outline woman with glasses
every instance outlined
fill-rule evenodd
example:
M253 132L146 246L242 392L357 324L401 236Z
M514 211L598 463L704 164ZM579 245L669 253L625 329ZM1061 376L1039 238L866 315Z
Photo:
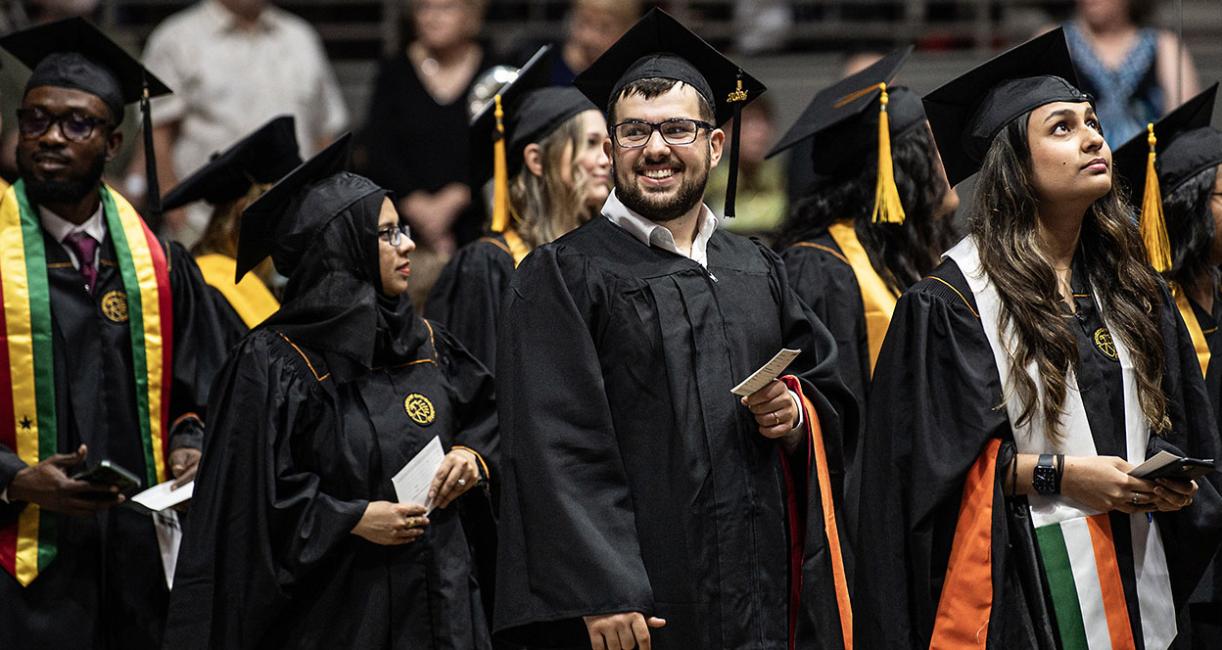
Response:
M898 301L873 374L862 461L854 612L861 647L1116 648L1166 649L1183 633L1176 620L1217 546L1222 518L1215 474L1192 481L1179 461L1164 476L1133 473L1154 455L1216 459L1220 446L1197 360L1169 292L1145 260L1141 234L1113 180L1112 157L1091 97L1078 89L1063 34L1058 30L1021 45L945 84L924 97L925 110L952 185L977 175L967 237L950 249L937 269L907 290Z
M407 297L414 244L387 191L361 176L337 172L346 137L294 171L249 207L243 218L237 271L244 274L268 255L288 281L281 309L246 338L218 376L213 393L216 417L210 427L175 581L166 645L184 648L347 647L360 648L489 648L489 635L456 500L487 498L487 489L471 491L491 479L498 452L492 378L446 331L418 317ZM408 464L420 455L430 459L417 471ZM427 486L427 498L416 497L412 485Z
M495 199L490 235L463 248L443 271L428 297L425 312L429 318L442 323L490 369L495 369L497 327L501 302L516 266L535 248L554 240L589 220L601 207L609 193L609 161L602 148L607 128L603 116L576 88L539 87L548 80L547 50L541 50L499 94L503 117L507 187L494 187ZM496 176L493 152L497 127L495 100L473 121L472 136L476 145L475 178L481 182Z

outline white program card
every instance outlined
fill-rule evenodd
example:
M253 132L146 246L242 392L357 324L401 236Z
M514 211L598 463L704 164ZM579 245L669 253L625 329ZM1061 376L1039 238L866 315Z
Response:
M802 350L788 349L781 349L772 359L731 390L733 394L742 397L749 396L764 387L772 381L780 376L793 360L800 354Z
M154 486L131 497L132 501L145 507L155 512L159 512L184 502L192 498L194 489L194 480L175 490L171 490L173 479Z
M412 503L425 506L429 511L433 509L428 497L430 485L445 456L445 452L438 437L434 437L425 447L402 468L392 479L396 494L399 503Z

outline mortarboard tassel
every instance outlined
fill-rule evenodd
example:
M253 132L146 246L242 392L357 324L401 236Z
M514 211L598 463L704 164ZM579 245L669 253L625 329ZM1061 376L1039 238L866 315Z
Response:
M143 125L143 142L146 166L146 193L145 218L152 232L159 232L161 226L162 216L161 201L154 144L153 125L151 118L150 93L147 77L142 77L143 88L140 103Z
M885 223L904 224L905 214L895 181L890 139L889 119L887 110L889 99L885 82L878 85L881 90L879 100L880 106L878 136L878 164L875 203L872 215L872 223Z
M501 233L507 229L509 221L509 194L507 160L504 128L503 123L503 111L501 94L494 95L496 127L494 134L494 186L493 209L491 229L494 233Z
M1160 273L1168 271L1172 265L1169 239L1166 228L1160 187L1156 167L1156 149L1157 139L1155 135L1153 123L1147 123L1149 150L1147 160L1146 175L1140 222L1140 229L1150 265Z
M742 76L743 72L740 68L737 73L736 89L728 95L727 102L733 104L733 119L727 187L725 199L725 217L732 219L735 215L735 204L737 189L737 179L739 159L739 144L741 129L741 110L748 97L748 93L743 87Z

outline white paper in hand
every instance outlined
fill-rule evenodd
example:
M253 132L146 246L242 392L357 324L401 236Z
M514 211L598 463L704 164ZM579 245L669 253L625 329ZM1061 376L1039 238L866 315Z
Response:
M434 437L425 447L402 468L392 479L396 494L399 503L412 503L424 506L431 512L432 506L428 496L430 486L435 475L444 459L445 453L438 437Z
M792 361L800 354L802 350L788 349L781 349L772 359L746 379L732 389L732 393L741 397L746 397L758 391L780 376Z
M192 498L194 489L194 482L192 481L175 490L171 490L174 481L170 480L152 487L133 496L132 501L155 512L159 512L184 502Z

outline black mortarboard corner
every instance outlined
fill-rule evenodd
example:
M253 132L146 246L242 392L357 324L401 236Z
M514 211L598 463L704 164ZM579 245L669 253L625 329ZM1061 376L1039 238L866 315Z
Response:
M984 156L996 135L1013 120L1040 106L1055 102L1089 102L1091 97L1077 88L1077 75L1070 57L1063 30L1058 28L1015 47L974 68L927 94L924 99L925 110L950 183L953 187L979 170Z
M344 171L349 164L351 133L345 133L333 143L291 171L245 209L241 217L236 264L235 283L272 253L280 221L286 214L300 191L312 183Z
M724 216L733 217L737 175L740 122L738 118L743 106L760 96L766 89L764 85L665 12L655 8L651 10L601 56L574 80L574 84L600 108L609 113L609 106L629 83L650 78L672 79L690 85L713 106L715 124L719 126L734 117L730 154L730 164Z
M84 18L74 17L26 29L0 38L0 46L33 70L25 89L46 86L71 88L97 95L110 109L117 124L123 120L125 105L139 101L143 119L147 182L147 214L156 226L161 213L149 100L172 92L166 85L144 67L140 62Z
M242 197L256 184L274 183L301 163L295 132L295 120L291 115L277 117L222 152L214 154L210 161L182 181L162 198L163 210L171 210L201 200L216 205Z
M1161 198L1173 192L1185 182L1204 169L1222 163L1222 133L1210 126L1218 87L1215 83L1156 122L1147 124L1147 131L1132 138L1113 153L1113 169L1136 188L1139 179L1143 188L1140 224L1149 262L1159 273L1170 269L1172 264L1169 238L1167 234Z
M494 196L491 230L502 233L509 225L509 179L521 171L524 147L544 138L572 116L595 107L578 91L571 87L549 87L552 62L552 46L541 47L519 70L516 78L504 86L471 122L471 166L472 182L481 186L490 176L494 178Z
M888 87L914 48L910 46L895 51L863 70L817 93L797 120L767 155L771 157L809 138L815 138L813 168L821 176L840 177L857 173L865 162L871 149L877 151L878 165L873 221L903 224L904 214L895 183L890 141L926 121L920 97L905 87Z

